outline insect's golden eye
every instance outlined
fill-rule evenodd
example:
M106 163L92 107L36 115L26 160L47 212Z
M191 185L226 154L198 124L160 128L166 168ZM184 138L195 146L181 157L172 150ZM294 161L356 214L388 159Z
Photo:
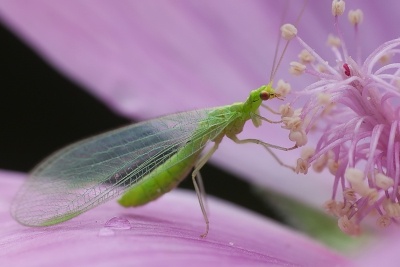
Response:
M270 98L270 94L266 91L262 91L260 94L260 98L264 101L269 99Z

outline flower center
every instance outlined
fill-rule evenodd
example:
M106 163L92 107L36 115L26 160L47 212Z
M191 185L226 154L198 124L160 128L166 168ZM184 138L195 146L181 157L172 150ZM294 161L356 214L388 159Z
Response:
M338 223L343 232L350 235L357 235L361 234L360 223L366 216L375 216L377 225L383 228L387 227L393 222L397 223L400 216L400 91L400 62L387 64L400 52L400 38L389 41L381 45L362 63L360 48L358 41L358 27L363 19L361 10L349 11L349 21L354 25L356 52L355 60L349 56L338 21L338 16L344 13L344 1L333 0L332 7L338 38L330 36L328 42L336 58L337 66L331 66L296 34L295 37L304 48L299 56L300 62L291 62L290 73L299 76L305 73L314 76L318 80L299 92L292 93L298 96L288 105L282 105L280 110L285 129L290 129L289 138L299 146L304 146L307 142L307 135L311 132L318 134L319 138L315 148L305 148L297 162L296 172L306 174L310 166L318 173L326 169L334 176L332 197L324 205L326 212L339 217ZM301 97L307 97L308 101L301 109L294 111L293 107ZM338 190L342 190L343 200L338 200ZM383 62L385 66L376 66Z

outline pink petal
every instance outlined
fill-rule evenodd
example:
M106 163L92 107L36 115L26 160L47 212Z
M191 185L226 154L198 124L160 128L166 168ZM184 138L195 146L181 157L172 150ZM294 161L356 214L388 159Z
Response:
M126 209L111 201L64 223L51 227L31 228L20 225L11 218L8 211L11 199L22 182L25 175L2 171L0 175L0 256L1 266L126 266L222 266L284 266L336 266L345 264L347 260L326 249L303 236L273 223L252 213L210 197L211 228L208 236L204 240L198 236L206 229L195 194L181 190L176 190L164 196L159 200L146 206L134 209ZM105 223L113 216L122 217L130 222L132 228L121 227L105 228Z
M0 2L0 17L50 62L71 78L79 82L95 95L107 103L116 111L136 119L144 119L179 111L224 105L246 99L248 92L268 82L275 42L282 10L282 3L277 1L205 0L200 1L173 0L154 3L147 1L119 1L115 2L51 0L26 1L22 0L9 0ZM281 168L262 148L254 146L239 146L227 140L211 159L228 170L247 177L255 183L272 188L313 205L319 206L329 197L331 189L331 179L321 179L320 175L313 173L305 177L294 177L291 171ZM390 28L397 19L396 0L375 2L358 1L347 2L347 10L361 7L364 12L364 21L360 30L363 49L366 55L384 41L397 36L397 31ZM330 2L311 0L300 22L299 34L318 51L329 51L325 45L327 34L334 31ZM265 125L257 130L249 124L241 138L251 137L288 147L293 144L287 140L287 133L277 125ZM294 42L285 56L279 75L301 87L308 83L306 78L293 80L286 71L289 62L297 59L300 48ZM294 22L303 1L292 1L287 21ZM299 152L288 153L277 153L289 164L294 165ZM347 40L352 40L352 28L348 26ZM275 108L281 103L276 101L270 105ZM344 16L342 23L348 23ZM274 115L263 113L270 118Z
M378 239L358 258L356 262L356 266L376 266L395 267L399 266L398 259L398 250L400 242L399 243L400 237L400 233L395 231L394 232L392 228L391 231L386 231L386 233Z

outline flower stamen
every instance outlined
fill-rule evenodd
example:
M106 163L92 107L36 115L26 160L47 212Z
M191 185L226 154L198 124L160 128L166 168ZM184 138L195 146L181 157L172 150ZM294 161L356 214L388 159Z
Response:
M349 20L355 27L356 42L357 62L349 56L337 18L343 14L345 5L343 0L333 0L332 7L338 38L330 36L328 42L335 56L337 65L331 66L296 34L295 38L305 50L300 53L300 61L308 67L298 62L290 64L296 73L313 75L317 80L299 92L295 92L296 97L289 106L281 106L286 115L282 117L284 128L290 130L289 139L296 142L299 147L307 142L307 135L312 131L316 134L320 133L316 146L308 151L304 150L297 162L296 172L307 174L310 165L315 172L321 172L327 167L330 173L334 176L332 197L324 205L326 212L340 218L338 224L341 230L350 235L358 235L362 232L359 225L366 216L379 216L376 222L379 227L384 228L388 227L400 217L400 92L400 61L383 66L376 67L382 57L389 54L393 61L400 52L400 38L389 41L380 46L361 63L361 55L358 40L358 27L364 18L361 10L349 11ZM300 112L291 110L301 97L308 97ZM337 201L338 190L343 190L343 201ZM325 67L324 71L319 71L319 67L309 60L311 56L319 66Z

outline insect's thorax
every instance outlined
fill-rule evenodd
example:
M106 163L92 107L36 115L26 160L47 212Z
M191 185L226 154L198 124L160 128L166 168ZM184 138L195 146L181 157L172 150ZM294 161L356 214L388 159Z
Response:
M220 137L222 140L222 137L226 135L228 137L234 136L242 132L245 124L250 118L250 113L248 112L244 112L243 107L244 109L244 103L240 102L238 102L231 105L223 107L222 108L230 110L230 114L235 114L235 119L227 125L222 133L221 133Z
M220 119L229 120L232 115L234 118L224 129L219 135L211 141L219 142L225 135L228 137L232 137L242 132L245 124L251 118L254 124L257 128L260 124L259 119L257 119L259 112L259 108L262 102L267 99L261 99L262 93L266 93L270 96L268 99L272 99L276 97L275 91L272 87L272 82L267 85L264 85L259 88L255 90L251 91L249 96L245 102L238 102L231 105L223 106L216 109L212 111L211 116L219 117Z

